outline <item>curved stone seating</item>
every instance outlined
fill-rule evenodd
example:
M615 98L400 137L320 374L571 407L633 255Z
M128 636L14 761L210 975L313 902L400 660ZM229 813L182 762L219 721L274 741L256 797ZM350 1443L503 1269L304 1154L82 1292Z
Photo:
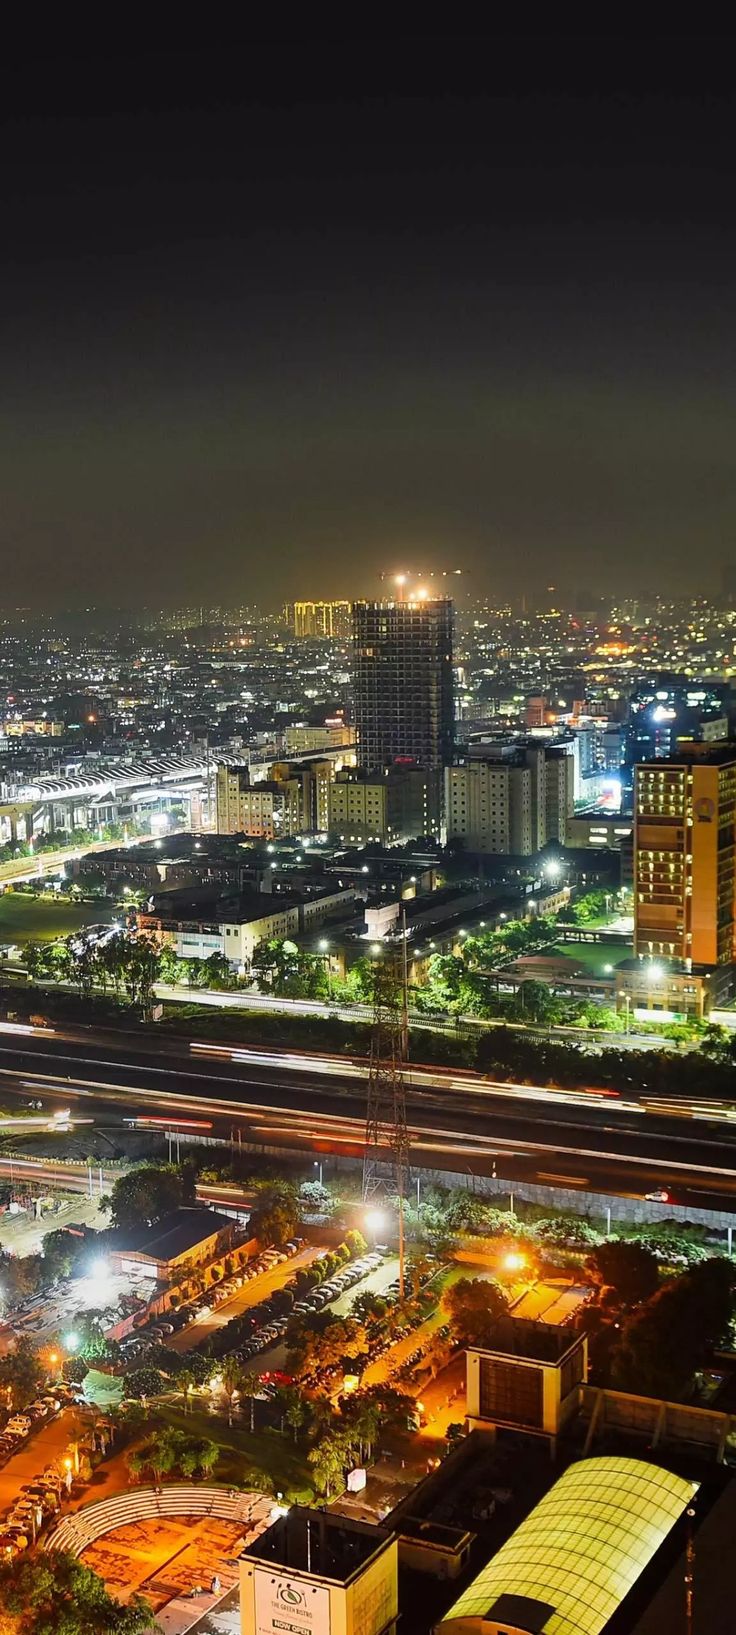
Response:
M244 1529L269 1522L273 1501L255 1490L232 1493L224 1488L202 1485L172 1484L161 1488L135 1488L105 1500L100 1500L62 1518L43 1540L42 1548L46 1550L66 1550L78 1557L91 1544L114 1529L139 1521L179 1515L205 1516L242 1522Z

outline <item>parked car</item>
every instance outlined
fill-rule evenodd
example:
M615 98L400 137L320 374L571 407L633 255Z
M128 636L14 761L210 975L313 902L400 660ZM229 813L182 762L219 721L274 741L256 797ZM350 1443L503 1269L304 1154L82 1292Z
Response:
M28 1540L17 1531L3 1531L0 1535L0 1559L7 1561L15 1559L28 1547Z

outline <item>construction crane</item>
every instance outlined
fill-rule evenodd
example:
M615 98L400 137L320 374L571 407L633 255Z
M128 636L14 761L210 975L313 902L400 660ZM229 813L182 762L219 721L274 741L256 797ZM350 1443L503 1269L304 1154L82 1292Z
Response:
M423 582L429 579L445 579L462 575L463 569L457 568L450 570L431 570L427 573L402 571L381 574L381 581L390 583L394 588L394 595L396 600L401 601L426 600L430 598L430 591ZM415 589L407 589L410 580L417 582Z

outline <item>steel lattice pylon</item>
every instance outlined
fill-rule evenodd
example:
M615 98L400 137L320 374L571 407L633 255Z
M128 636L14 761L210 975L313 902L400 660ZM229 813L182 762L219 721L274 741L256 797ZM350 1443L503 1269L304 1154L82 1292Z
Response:
M397 1198L401 1209L405 1197L409 1156L403 1064L406 1045L406 1023L400 974L392 961L374 967L374 1010L369 1071L363 1179L363 1199L367 1204L381 1194Z

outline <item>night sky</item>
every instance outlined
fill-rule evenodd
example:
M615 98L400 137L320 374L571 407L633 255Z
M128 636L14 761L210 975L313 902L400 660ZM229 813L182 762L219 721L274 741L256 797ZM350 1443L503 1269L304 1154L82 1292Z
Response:
M55 606L258 601L275 606L288 594L375 594L382 567L464 568L467 593L516 595L550 579L570 593L711 590L736 552L734 113L731 40L284 38L227 49L156 55L7 57L0 70L1 162L0 603Z

